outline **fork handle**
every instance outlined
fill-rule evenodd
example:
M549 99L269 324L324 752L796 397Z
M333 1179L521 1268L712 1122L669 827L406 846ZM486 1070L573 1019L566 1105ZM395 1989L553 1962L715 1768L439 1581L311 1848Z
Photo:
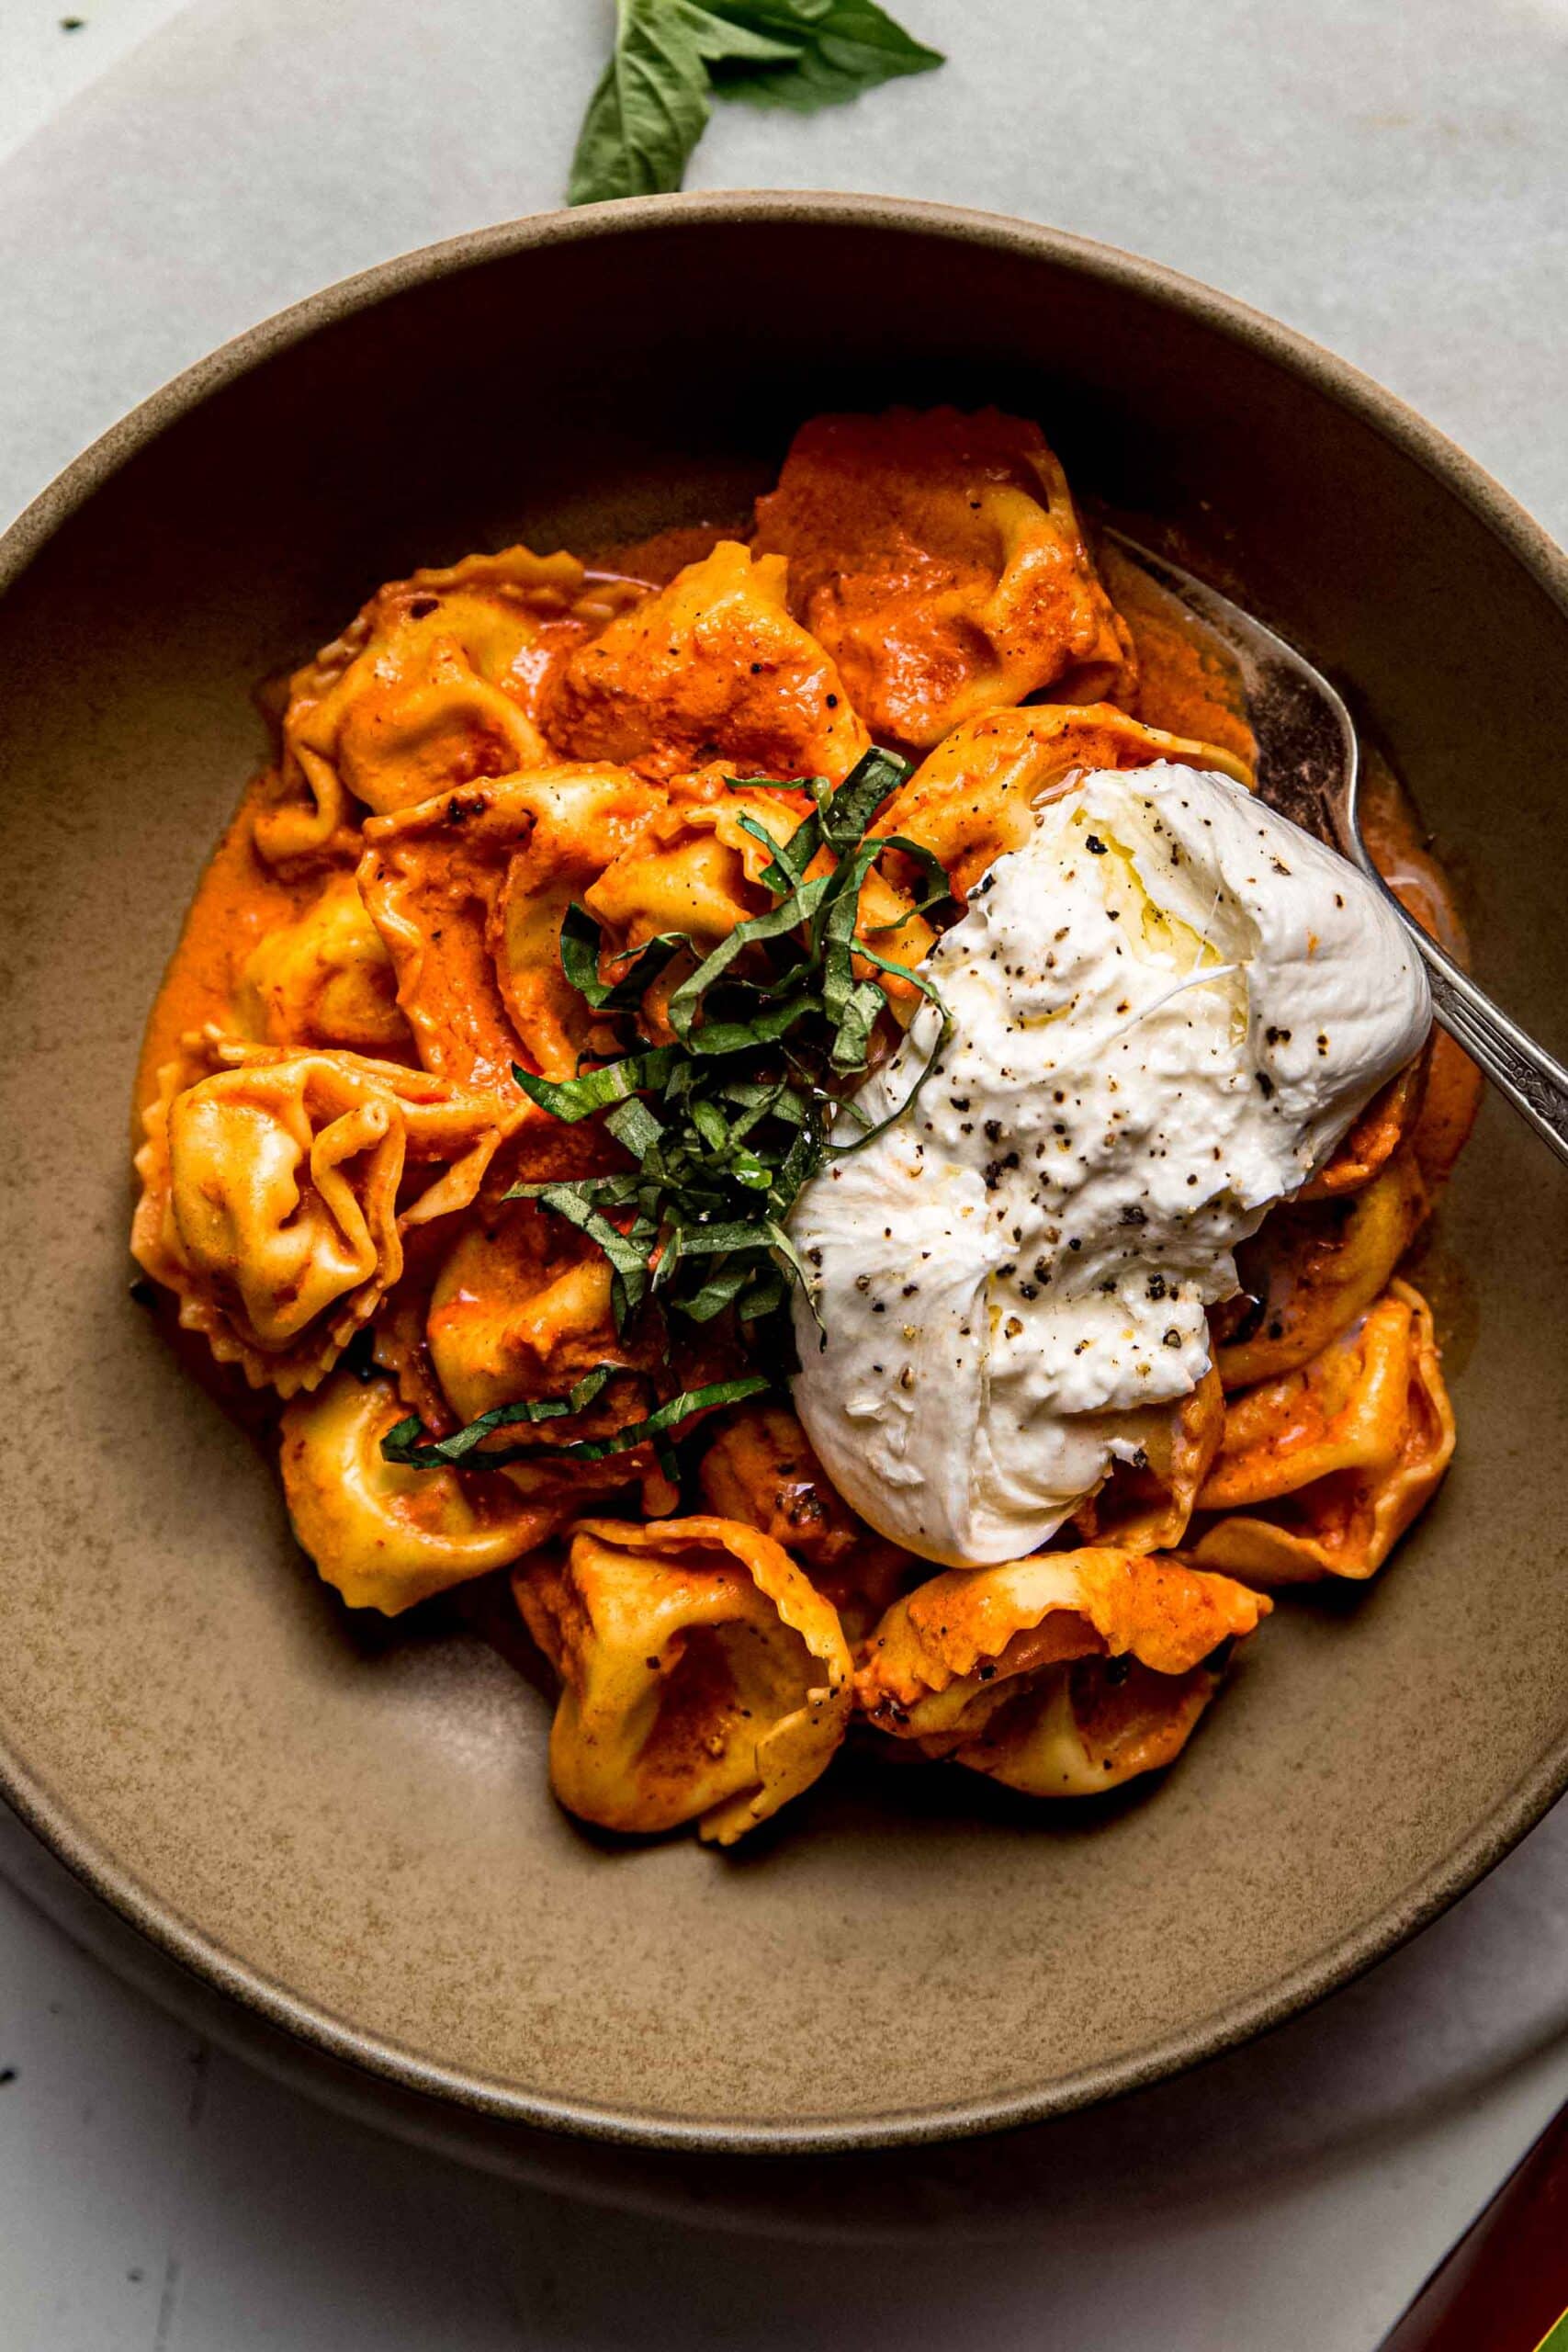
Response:
M1515 1023L1443 951L1384 884L1384 894L1398 911L1419 949L1426 966L1438 1022L1463 1046L1483 1071L1563 1160L1568 1161L1568 1071Z

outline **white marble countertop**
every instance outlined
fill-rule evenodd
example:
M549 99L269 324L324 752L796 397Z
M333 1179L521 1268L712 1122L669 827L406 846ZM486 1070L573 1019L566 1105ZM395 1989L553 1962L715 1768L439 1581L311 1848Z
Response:
M1305 2019L1200 2075L1017 2146L1006 2233L987 2238L979 2165L942 2228L856 2242L714 2230L570 2200L416 2149L279 2086L85 1954L92 1910L13 1824L0 1831L0 2303L4 2352L429 2352L429 2347L728 2346L767 2352L855 2338L867 2348L1057 2343L1093 2352L1370 2352L1409 2293L1568 2090L1568 1807L1415 1945ZM1317 0L1310 10L1259 10L1251 0L900 0L906 21L951 52L949 69L811 122L721 109L691 184L832 186L914 193L1031 214L1173 262L1319 335L1415 401L1568 537L1568 442L1561 428L1568 312L1568 0ZM0 517L167 375L291 299L398 250L554 201L611 17L607 0L0 0ZM177 2006L179 1980L148 1960L139 1977Z

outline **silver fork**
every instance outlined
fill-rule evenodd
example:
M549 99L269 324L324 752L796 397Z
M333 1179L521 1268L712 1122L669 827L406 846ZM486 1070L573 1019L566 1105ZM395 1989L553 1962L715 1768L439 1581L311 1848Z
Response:
M1261 798L1357 864L1398 914L1418 947L1427 971L1436 1018L1559 1156L1568 1161L1568 1071L1504 1012L1411 917L1375 866L1361 835L1359 810L1361 763L1359 739L1349 712L1335 687L1288 642L1205 582L1118 531L1108 532L1124 554L1219 639L1236 660L1258 751L1258 783Z

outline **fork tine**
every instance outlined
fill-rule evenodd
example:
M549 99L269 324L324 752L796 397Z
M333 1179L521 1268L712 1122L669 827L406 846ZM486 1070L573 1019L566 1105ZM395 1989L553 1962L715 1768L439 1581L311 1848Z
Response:
M1359 772L1359 743L1351 716L1335 687L1290 644L1217 590L1116 528L1104 533L1167 595L1224 643L1237 663L1258 752L1258 795L1275 808L1371 872L1370 860L1359 841L1355 811Z

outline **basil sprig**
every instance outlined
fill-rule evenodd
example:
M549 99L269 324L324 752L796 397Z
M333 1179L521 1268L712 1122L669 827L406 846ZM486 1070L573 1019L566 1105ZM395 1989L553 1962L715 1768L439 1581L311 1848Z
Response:
M675 190L708 119L712 95L804 113L849 100L889 79L928 72L944 62L941 53L913 40L873 0L618 0L615 48L587 108L572 164L567 196L570 204Z

